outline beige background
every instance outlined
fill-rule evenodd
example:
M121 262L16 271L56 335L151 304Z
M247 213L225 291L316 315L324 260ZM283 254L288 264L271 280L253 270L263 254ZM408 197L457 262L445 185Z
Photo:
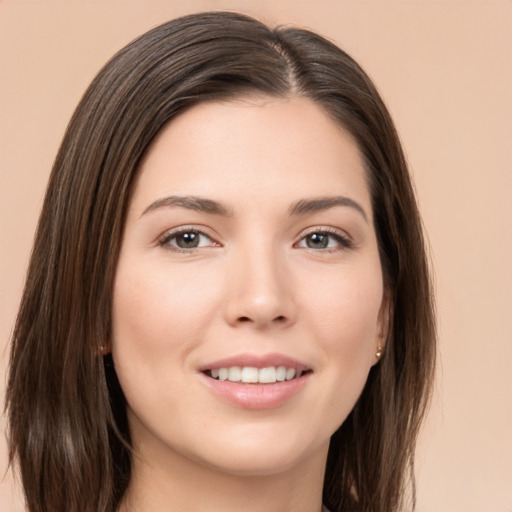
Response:
M512 1L345 0L295 1L160 1L0 0L0 376L0 392L3 396L8 341L21 291L35 226L51 164L66 124L84 89L100 67L115 51L145 30L178 15L204 9L238 9L271 22L287 22L313 28L330 37L360 61L378 85L395 118L412 167L435 264L439 307L440 361L436 395L421 441L417 461L419 512L512 512L512 206ZM0 484L0 512L21 512L20 499L9 473ZM6 447L0 440L0 476L6 467Z

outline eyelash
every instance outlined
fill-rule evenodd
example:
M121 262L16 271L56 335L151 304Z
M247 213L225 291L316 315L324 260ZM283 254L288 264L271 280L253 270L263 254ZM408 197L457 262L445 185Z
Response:
M315 227L302 235L298 242L293 245L295 247L312 235L325 235L336 240L338 246L329 248L321 248L319 249L303 247L313 252L325 252L329 253L346 250L353 248L353 241L347 236L332 228L326 227ZM189 254L202 247L181 248L169 242L181 235L189 234L193 234L208 238L212 243L209 247L218 247L221 245L202 230L192 227L183 227L165 233L158 241L159 245L167 250L175 252L185 253Z
M181 235L194 233L193 234L199 235L199 237L205 237L214 243L208 247L221 245L214 241L212 237L201 230L193 227L183 227L167 232L157 241L159 245L167 250L184 253L190 253L202 247L185 248L181 248L169 242L174 239Z
M314 235L326 235L331 238L335 239L339 246L329 248L317 249L305 247L307 249L313 252L326 252L331 253L351 249L353 248L353 241L349 237L338 230L328 227L315 227L302 235L299 241L296 245L304 240L309 236Z

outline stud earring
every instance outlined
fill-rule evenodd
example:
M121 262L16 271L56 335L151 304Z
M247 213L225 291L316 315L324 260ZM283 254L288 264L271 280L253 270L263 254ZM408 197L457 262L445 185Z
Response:
M379 345L377 349L377 351L375 355L376 355L377 360L381 360L380 359L382 355L383 350L381 346Z
M108 354L108 349L106 345L100 345L99 347L99 351L102 356L104 356Z

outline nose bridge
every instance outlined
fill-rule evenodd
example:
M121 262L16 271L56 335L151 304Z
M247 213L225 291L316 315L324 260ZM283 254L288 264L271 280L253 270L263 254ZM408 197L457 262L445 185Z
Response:
M264 327L271 324L286 324L292 322L294 318L294 312L293 289L286 263L286 257L275 244L268 240L253 241L242 245L233 250L228 273L228 285L229 293L227 309L228 322L232 324L250 323L258 327Z

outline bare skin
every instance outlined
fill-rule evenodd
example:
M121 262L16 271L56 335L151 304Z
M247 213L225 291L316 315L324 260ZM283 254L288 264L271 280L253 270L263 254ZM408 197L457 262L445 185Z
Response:
M386 328L387 308L368 188L359 151L353 140L314 103L304 98L254 98L200 104L172 121L157 137L142 164L127 218L114 289L112 357L128 404L127 411L135 454L133 475L121 512L186 510L192 512L320 512L324 471L330 437L350 412L361 393ZM236 380L241 370L271 367L271 375L279 375L279 365L296 372L288 381L250 383ZM228 372L227 382L215 375L219 368Z

